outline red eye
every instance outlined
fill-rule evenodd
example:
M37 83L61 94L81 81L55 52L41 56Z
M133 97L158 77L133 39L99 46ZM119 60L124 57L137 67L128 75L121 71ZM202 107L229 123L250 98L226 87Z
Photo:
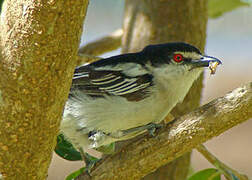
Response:
M173 57L173 59L174 61L179 63L179 62L183 61L183 56L180 54L175 54Z

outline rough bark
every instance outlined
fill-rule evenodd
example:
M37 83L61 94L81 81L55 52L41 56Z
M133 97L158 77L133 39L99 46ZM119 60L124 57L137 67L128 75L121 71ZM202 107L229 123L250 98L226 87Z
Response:
M84 19L89 0L62 1L10 0L5 0L1 16L1 30L0 35L1 41L2 59L0 62L0 173L7 179L46 179L48 167L50 163L58 132L61 117L64 104L66 100L70 86L72 74L76 63L78 47Z
M122 52L133 52L141 50L145 45L176 41L182 41L190 43L201 49L203 51L204 49L206 38L207 10L207 0L182 0L178 1L170 0L155 1L149 0L142 1L126 0L124 22L124 32L122 42ZM203 74L193 86L182 104L179 104L172 112L173 116L178 117L185 113L189 112L199 106L201 94ZM166 173L169 173L169 179L184 180L187 175L188 167L190 160L190 153L187 153L186 157L178 159L177 161L182 161L185 163L174 162L168 165ZM152 177L160 176L160 172L157 171L156 173L152 174ZM146 180L151 178L145 177ZM180 171L182 173L175 173ZM162 175L162 180L164 179Z
M187 179L184 177L187 177L190 166L191 152L188 152L169 163L163 166L162 166L152 173L149 174L143 178L141 178L145 180L149 179L158 180L156 179L163 180L168 180L173 179L177 180L183 179L183 180Z
M242 87L236 89L224 96L216 99L209 103L196 109L196 110L177 119L158 132L155 137L149 137L147 133L144 135L136 137L131 143L126 146L119 152L111 156L109 156L97 164L92 171L91 174L93 180L100 179L108 180L139 179L143 177L158 168L170 162L196 147L200 144L208 140L249 119L252 117L252 81L250 83ZM80 179L87 176L83 175Z

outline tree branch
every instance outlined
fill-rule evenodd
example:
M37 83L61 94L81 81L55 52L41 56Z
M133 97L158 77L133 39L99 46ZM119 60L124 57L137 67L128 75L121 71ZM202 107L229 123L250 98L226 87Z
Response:
M90 63L98 60L102 58L100 57L94 56L86 54L78 54L77 59L76 67L77 66L87 63Z
M0 106L0 173L4 179L46 179L47 172L55 145L64 106L67 99L71 83L71 79L76 63L76 58L84 20L89 0L63 1L11 0L5 0L2 10L0 24L1 29L0 34Z
M90 63L100 59L102 58L96 56L115 50L121 46L121 39L123 34L123 30L122 29L118 29L109 35L97 40L87 44L86 45L81 47L78 52L77 62L77 66L86 63Z
M136 137L130 144L119 152L106 158L96 165L91 173L92 179L139 179L143 177L163 165L164 165L194 148L198 145L204 142L245 121L252 117L252 82L244 86L237 88L223 97L218 98L207 104L198 108L194 111L179 118L160 130L155 137L150 137L145 133L144 135ZM84 175L78 179L82 179L87 176Z
M218 169L225 175L226 179L231 180L233 180L233 178L230 173L234 174L239 180L248 180L248 177L245 175L241 174L235 170L229 167L225 164L217 159L214 155L209 152L204 145L201 144L196 147L197 151L201 153L208 161Z
M106 36L93 42L89 43L86 45L80 48L78 53L81 54L85 54L90 55L97 56L102 54L116 49L120 47L121 45L121 39L123 34L123 30L121 29L119 29L115 31L111 34L112 35Z

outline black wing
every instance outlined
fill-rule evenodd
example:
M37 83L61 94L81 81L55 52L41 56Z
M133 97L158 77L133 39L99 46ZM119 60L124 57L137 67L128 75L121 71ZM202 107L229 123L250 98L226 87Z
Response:
M142 69L141 73L136 73L136 76L130 75L125 74L125 70L122 65L120 68L116 67L102 68L101 67L97 68L91 67L87 64L86 66L82 66L76 69L74 75L70 94L73 96L75 91L80 91L89 96L94 97L115 96L119 96L127 98L127 100L132 101L138 101L145 98L149 96L149 92L150 88L153 84L153 77ZM137 71L139 71L139 67L137 67Z

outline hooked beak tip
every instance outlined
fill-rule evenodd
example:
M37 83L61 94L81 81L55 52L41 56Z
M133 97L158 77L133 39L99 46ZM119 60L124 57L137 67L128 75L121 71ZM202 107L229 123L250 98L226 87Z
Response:
M218 65L223 63L217 58L210 56L203 56L200 61L204 62L208 62L208 64L211 63L215 62L219 64Z
M202 56L200 59L191 61L192 65L192 68L190 70L197 68L201 68L213 66L211 65L216 64L215 66L220 65L218 64L222 64L222 62L218 59L214 57L210 56Z

